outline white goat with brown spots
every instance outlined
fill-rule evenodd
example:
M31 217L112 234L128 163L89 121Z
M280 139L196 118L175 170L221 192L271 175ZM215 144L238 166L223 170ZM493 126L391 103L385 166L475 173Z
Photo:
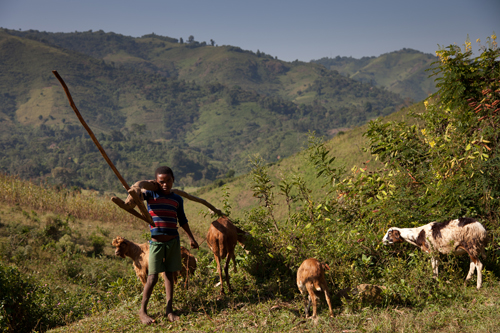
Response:
M297 272L297 285L301 294L308 292L308 302L305 306L305 313L307 318L311 303L312 301L313 309L313 313L312 318L316 318L317 310L317 299L316 292L324 291L325 298L329 306L330 316L334 316L333 315L329 293L325 278L325 270L329 270L329 266L327 264L319 262L317 259L309 258L302 263Z
M431 260L434 276L438 277L438 265L439 263L437 253L461 255L467 253L471 259L470 268L465 283L472 278L475 269L477 269L477 289L480 289L482 284L482 271L483 265L479 259L479 255L485 258L485 248L487 241L487 231L481 223L472 218L461 218L444 222L433 222L423 226L415 228L397 228L393 227L389 229L383 239L383 244L390 244L406 242L417 246L427 253L431 253Z

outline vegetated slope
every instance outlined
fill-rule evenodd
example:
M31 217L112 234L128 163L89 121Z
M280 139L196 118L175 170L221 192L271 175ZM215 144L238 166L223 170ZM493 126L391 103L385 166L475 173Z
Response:
M433 55L424 53L411 49L404 48L402 50L386 53L376 57L364 57L360 59L349 57L322 58L317 60L312 60L312 62L320 64L331 70L335 70L344 75L358 81L371 83L376 86L383 87L404 97L417 101L423 100L433 93L437 91L433 77L429 78L430 73L425 71L438 59Z
M198 83L174 77L152 67L119 65L55 45L58 34L43 33L21 37L22 33L4 29L0 33L0 85L5 102L0 106L2 134L0 143L5 153L0 159L0 170L34 179L44 179L52 183L106 190L121 190L120 186L81 127L69 106L62 89L50 71L57 69L68 85L78 108L128 182L150 177L158 163L171 165L176 171L179 186L202 185L224 175L231 169L238 173L246 172L248 155L259 152L267 161L292 155L301 148L308 131L326 134L334 133L335 129L362 124L370 118L391 113L404 104L397 95L344 77L319 66L301 63L287 65L297 73L263 81L264 87L268 84L283 88L280 93L261 93L223 82ZM88 37L88 45L82 40L77 43L63 33L67 45L87 45L86 50L95 50L94 55L125 52L138 59L148 50L139 43L156 47L179 49L183 55L198 56L196 52L222 52L227 55L242 56L285 63L237 49L232 51L220 47L174 44L167 37L153 36L134 39L110 33L97 32L69 35ZM305 76L311 83L293 92ZM280 96L284 92L295 96L294 100ZM179 66L176 72L189 68Z
M313 198L318 199L325 195L330 190L323 187L323 180L317 177L317 171L308 161L307 145L304 145L301 151L289 157L283 158L268 165L268 171L278 205L273 208L277 219L283 220L288 213L288 208L284 197L280 190L280 183L284 180L290 182L298 175L307 185ZM220 209L226 204L230 207L232 217L244 219L248 211L259 205L259 200L254 196L252 174L248 173L237 177L229 177L219 180L208 186L199 189L195 194L207 200ZM368 127L366 124L346 131L341 131L334 137L328 140L326 145L331 151L331 157L336 157L331 167L344 168L349 171L354 167L363 168L370 164L372 168L377 163L366 149L368 143L364 135ZM415 119L407 116L409 112L422 113L425 109L423 103L418 103L380 119L385 122L394 121L405 121L409 123L414 123ZM208 226L205 215L199 215L200 207L196 205L189 205L186 209L186 213L199 233L208 232ZM292 203L292 211L301 203Z
M174 76L186 80L195 80L198 84L216 82L230 87L237 86L245 90L250 90L267 95L277 95L287 100L297 103L311 104L316 96L317 89L310 89L317 79L325 75L324 68L313 63L306 63L298 61L285 62L263 52L253 52L229 45L217 46L208 45L204 42L179 43L177 39L153 34L146 35L139 38L125 36L111 32L106 33L102 30L94 32L55 33L41 32L34 30L25 31L5 30L10 34L35 40L86 54L95 58L103 59L108 63L139 69L144 69L170 77ZM358 101L351 100L352 104L359 105L363 104ZM333 101L335 105L344 103Z

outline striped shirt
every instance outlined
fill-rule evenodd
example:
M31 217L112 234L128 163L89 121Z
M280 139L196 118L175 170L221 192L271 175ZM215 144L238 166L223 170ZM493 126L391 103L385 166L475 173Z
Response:
M162 235L173 235L171 236L179 235L177 228L177 221L181 227L188 222L184 212L183 201L182 197L172 192L167 195L158 192L147 190L149 191L143 192L144 198L147 202L147 206L149 213L152 217L155 227L151 226L150 225L151 237Z

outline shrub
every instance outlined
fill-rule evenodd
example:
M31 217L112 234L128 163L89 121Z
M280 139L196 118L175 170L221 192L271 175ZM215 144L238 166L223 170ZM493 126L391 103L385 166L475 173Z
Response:
M106 243L105 239L103 237L99 236L94 233L92 233L92 235L90 237L91 244L93 248L93 255L98 255L103 253Z
M8 266L0 262L0 332L29 332L50 322L40 305L38 301L40 289L33 281L22 274L17 268Z

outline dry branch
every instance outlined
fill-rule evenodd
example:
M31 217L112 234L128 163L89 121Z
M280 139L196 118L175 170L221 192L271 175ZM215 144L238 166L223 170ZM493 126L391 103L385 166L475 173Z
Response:
M74 102L67 86L64 81L58 73L58 72L54 70L53 73L61 84L65 92L71 106L80 121L86 130L106 161L120 181L127 191L130 189L127 183L123 178L107 155L105 151L98 141L94 134L85 121L78 110ZM135 192L130 192L133 198L140 210L142 214L142 219L154 227L154 224L151 217L143 203ZM127 211L137 217L137 215L132 213L131 211L127 210Z

